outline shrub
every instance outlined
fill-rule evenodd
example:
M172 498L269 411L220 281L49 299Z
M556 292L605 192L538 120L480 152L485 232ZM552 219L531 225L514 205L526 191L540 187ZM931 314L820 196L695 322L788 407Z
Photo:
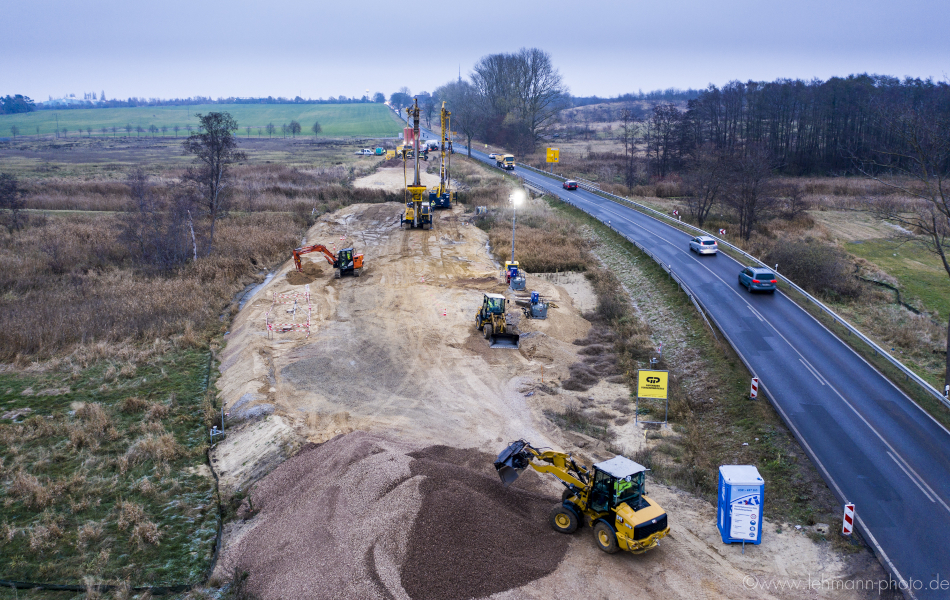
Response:
M781 237L771 248L766 251L763 257L766 264L778 264L780 272L797 284L810 292L827 296L854 299L861 295L862 289L860 284L853 274L853 266L847 254L839 249L810 239L800 240L793 240Z

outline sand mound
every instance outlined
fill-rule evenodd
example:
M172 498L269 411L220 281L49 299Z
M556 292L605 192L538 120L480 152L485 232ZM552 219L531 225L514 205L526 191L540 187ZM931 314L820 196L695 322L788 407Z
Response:
M247 517L251 504L258 513L239 536L224 551L220 564L225 574L238 567L249 572L248 588L262 600L294 598L322 599L407 597L399 582L399 567L402 563L410 528L420 505L420 495L417 489L422 477L412 478L408 453L416 448L366 433L359 432L335 438L321 445L308 447L284 463L253 487L250 504L241 507Z
M410 455L415 459L409 466L413 475L426 477L418 487L423 497L422 508L411 531L408 550L402 572L402 586L414 600L450 600L480 597L519 587L553 572L565 554L570 538L552 530L547 522L548 513L558 498L539 491L540 478L526 476L506 490L500 483L492 465L493 457L483 453L440 446L433 446Z
M253 509L258 511L223 552L220 568L227 574L235 567L249 572L248 587L261 598L397 598L417 600L444 600L478 597L518 587L554 571L565 553L570 538L556 533L547 525L547 513L558 498L542 492L543 481L533 473L527 474L508 490L501 487L487 454L438 446L425 448L362 432L339 436L321 445L310 445L253 486L250 503L244 502L238 516L250 517Z

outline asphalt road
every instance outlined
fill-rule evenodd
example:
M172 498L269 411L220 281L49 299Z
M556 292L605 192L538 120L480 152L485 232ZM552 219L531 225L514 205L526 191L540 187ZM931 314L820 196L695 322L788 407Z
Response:
M700 257L687 249L691 236L650 217L585 190L563 191L561 181L518 167L514 173L527 182L577 206L653 252L685 280L760 382L765 392L840 500L855 503L858 527L898 582L910 589L909 597L950 599L950 432L917 406L893 384L784 294L751 294L737 283L742 264L724 254ZM486 154L473 150L472 157L494 165ZM465 154L465 148L456 147L456 154ZM764 501L768 502L768 481Z

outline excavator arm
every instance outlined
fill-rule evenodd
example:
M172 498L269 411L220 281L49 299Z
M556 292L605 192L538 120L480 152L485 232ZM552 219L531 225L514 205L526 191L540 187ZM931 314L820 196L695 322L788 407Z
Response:
M302 272L301 256L313 252L322 252L332 267L335 263L336 258L332 252L323 245L318 244L297 248L293 252L293 257L296 269L298 272Z
M494 464L504 486L507 487L519 477L522 471L529 466L539 473L550 473L560 480L565 486L572 490L579 491L586 488L590 479L587 469L577 464L570 454L549 450L543 451L533 447L524 440L517 440L500 453Z

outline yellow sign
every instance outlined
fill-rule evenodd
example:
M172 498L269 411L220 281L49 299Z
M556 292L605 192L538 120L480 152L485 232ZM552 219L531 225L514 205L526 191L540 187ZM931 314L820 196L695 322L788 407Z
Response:
M547 148L547 163L555 163L559 162L559 148Z
M668 371L646 370L638 370L638 382L637 395L641 398L667 399L668 395Z

